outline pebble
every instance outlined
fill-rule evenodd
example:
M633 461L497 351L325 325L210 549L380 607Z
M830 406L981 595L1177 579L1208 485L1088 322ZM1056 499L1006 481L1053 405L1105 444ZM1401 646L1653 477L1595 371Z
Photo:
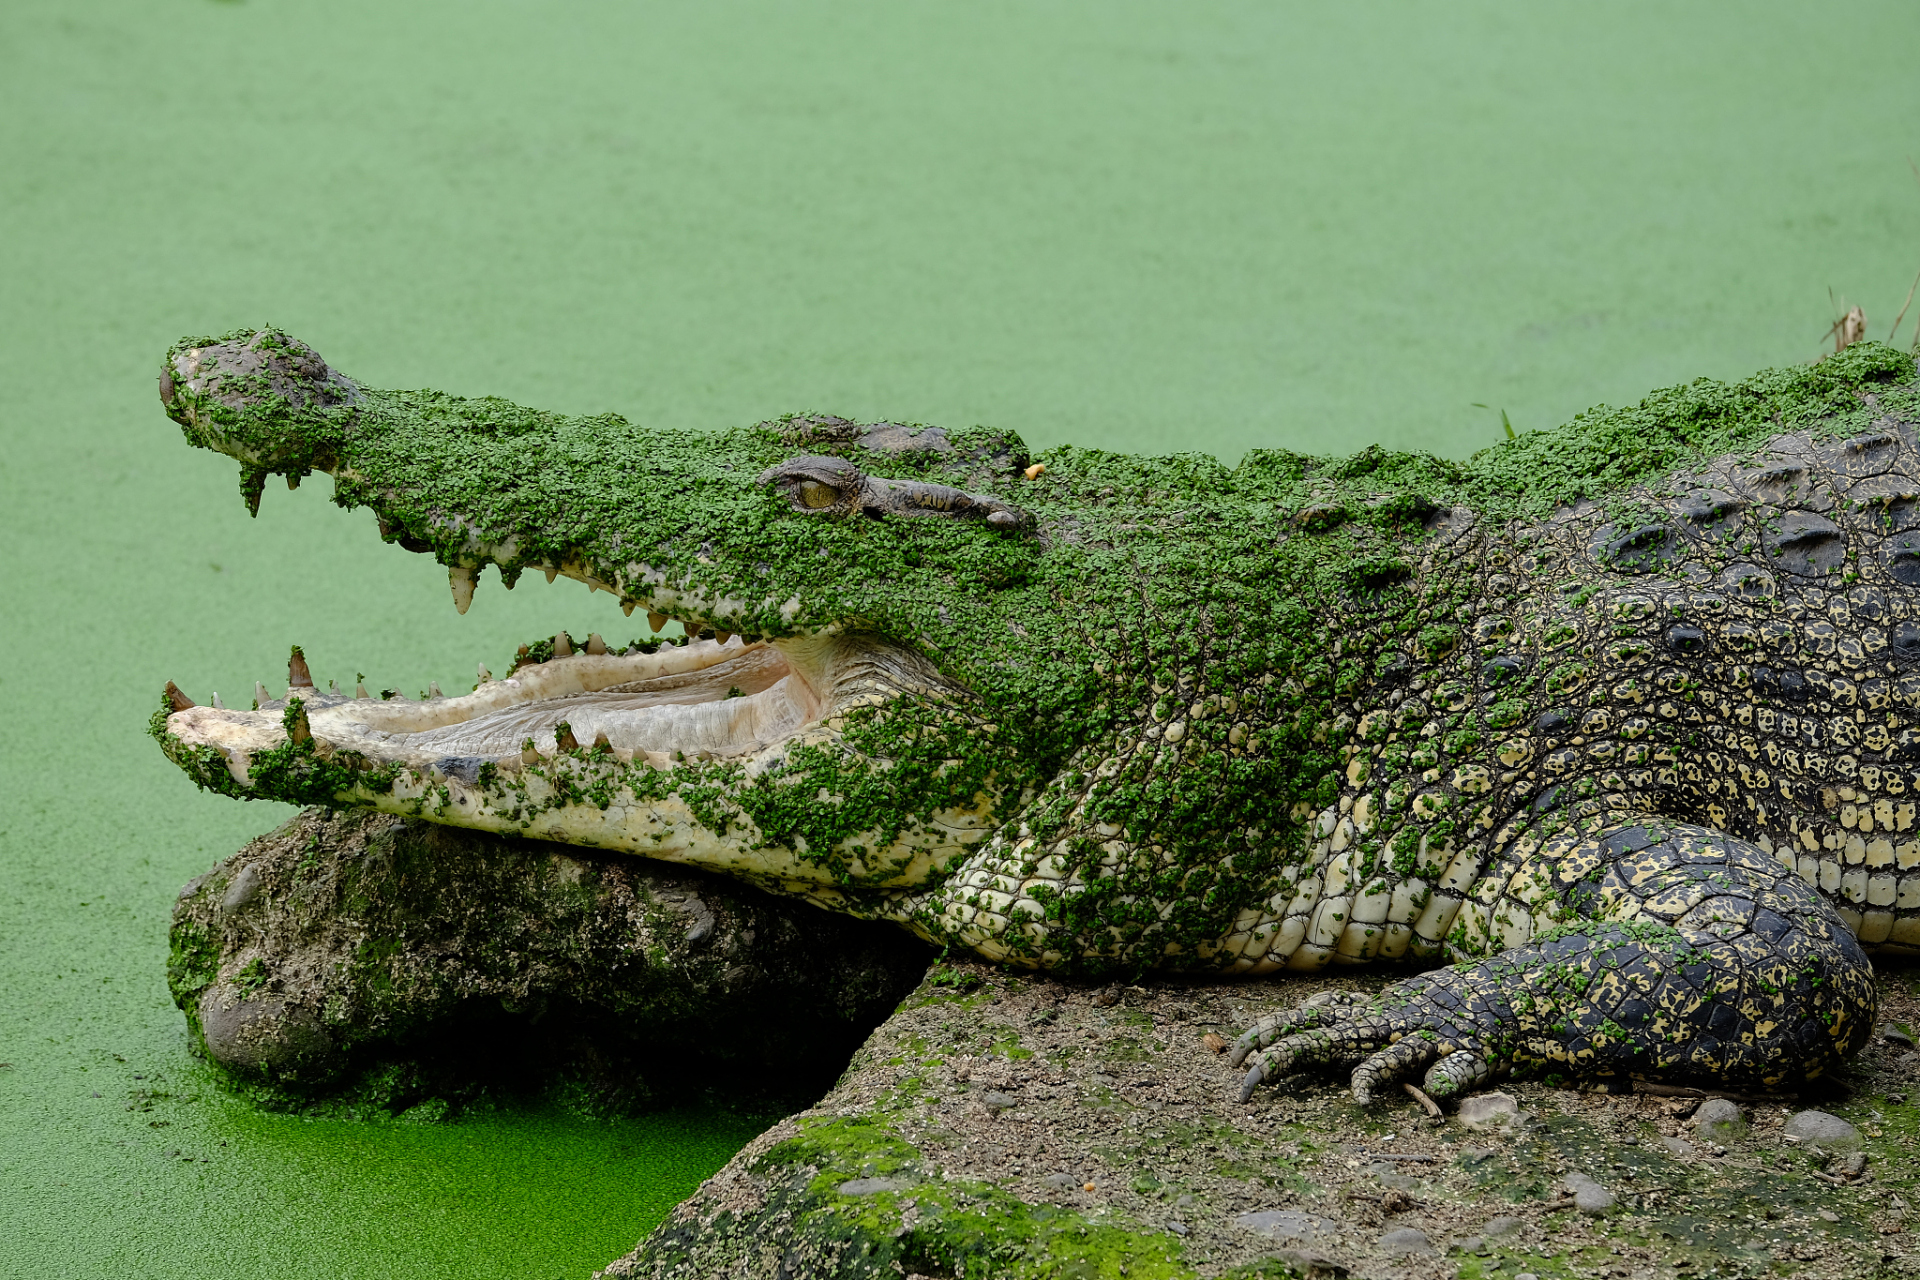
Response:
M1604 1214L1615 1206L1617 1199L1614 1194L1587 1175L1575 1173L1567 1175L1563 1183L1573 1195L1576 1210L1583 1214L1598 1216Z
M1858 1150L1863 1144L1863 1138L1859 1130L1845 1120L1827 1113L1814 1110L1798 1112L1788 1119L1782 1131L1784 1137L1837 1153L1848 1153Z
M1173 1234L1185 1237L1189 1232L1189 1228L1182 1222L1178 1220L1169 1220L1166 1225L1166 1229Z
M1697 1149L1684 1138L1677 1136L1665 1136L1661 1140L1663 1146L1676 1157L1683 1159L1690 1159L1698 1155Z
M1386 1232L1379 1238L1378 1245L1384 1250L1397 1254L1428 1253L1433 1252L1430 1241L1424 1231L1411 1227L1403 1227Z
M1885 1042L1896 1047L1909 1048L1915 1047L1915 1042L1912 1036L1894 1026L1883 1026L1880 1031L1881 1037Z
M1692 1122L1696 1132L1704 1138L1722 1144L1738 1140L1746 1131L1746 1117L1738 1105L1726 1098L1709 1098L1702 1102L1693 1115Z
M1052 1188L1064 1190L1079 1188L1084 1180L1076 1176L1064 1173L1053 1173L1042 1179L1043 1183Z
M1385 1162L1376 1162L1368 1167L1367 1171L1380 1186L1409 1192L1419 1187L1419 1179L1413 1176L1400 1171L1398 1166Z
M1017 1106L1017 1100L1004 1092L989 1090L980 1095L982 1102L990 1109L997 1111L1007 1110Z
M1313 1214L1290 1210L1270 1210L1241 1214L1232 1219L1232 1225L1279 1240L1294 1239L1306 1240L1336 1231L1339 1224Z
M1519 1118L1519 1105L1512 1096L1503 1092L1487 1092L1470 1095L1460 1103L1457 1114L1460 1123L1470 1128L1484 1128L1515 1123Z

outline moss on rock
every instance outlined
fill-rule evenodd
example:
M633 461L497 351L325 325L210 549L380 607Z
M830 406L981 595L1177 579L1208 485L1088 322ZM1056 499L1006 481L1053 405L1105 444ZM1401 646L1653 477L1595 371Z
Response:
M624 1109L716 1089L744 1100L795 1104L827 1087L860 1040L918 982L928 950L892 927L845 919L695 871L375 814L310 810L248 846L184 888L174 912L167 980L206 1055L265 1103L287 1106L335 1105L397 1112L434 1097L456 1106L503 1088L546 1087L590 1109Z

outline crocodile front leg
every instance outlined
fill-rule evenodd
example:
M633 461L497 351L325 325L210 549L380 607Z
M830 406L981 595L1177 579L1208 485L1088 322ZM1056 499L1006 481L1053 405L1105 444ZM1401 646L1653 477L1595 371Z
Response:
M1869 961L1832 906L1774 859L1745 842L1705 828L1651 820L1563 832L1545 841L1522 872L1546 878L1561 923L1498 955L1421 974L1372 996L1335 999L1265 1017L1239 1040L1232 1061L1252 1060L1241 1094L1307 1066L1354 1064L1351 1088L1360 1102L1399 1075L1425 1068L1425 1089L1435 1097L1449 1096L1503 1075L1644 1078L1771 1089L1815 1076L1863 1045L1874 1023L1875 997Z

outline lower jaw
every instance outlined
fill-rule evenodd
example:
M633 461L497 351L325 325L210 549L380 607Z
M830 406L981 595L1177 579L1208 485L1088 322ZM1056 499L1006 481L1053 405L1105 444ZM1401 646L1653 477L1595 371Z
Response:
M901 656L833 637L750 645L735 637L726 645L704 639L627 654L564 653L458 698L378 700L321 694L306 683L251 712L189 706L155 724L167 753L205 786L239 797L358 807L477 829L647 856L732 874L848 909L836 886L901 890L922 881L990 830L993 796L980 796L971 810L940 814L912 834L881 842L878 831L849 838L824 858L770 843L732 798L784 764L795 747L840 751L843 711L876 698L856 675L844 689L835 674ZM656 716L778 723L783 733L768 741L747 733L645 746L646 733L614 729L597 743L570 723L591 724L609 689L657 705L635 712L641 724ZM479 743L457 741L469 727L499 716L535 718Z

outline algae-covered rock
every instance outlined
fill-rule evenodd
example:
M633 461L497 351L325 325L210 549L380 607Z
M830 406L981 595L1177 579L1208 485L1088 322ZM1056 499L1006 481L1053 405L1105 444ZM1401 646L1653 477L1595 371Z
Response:
M495 1086L564 1084L575 1102L618 1110L708 1089L791 1103L808 1100L829 1085L859 1042L919 980L930 953L895 927L856 921L668 864L374 814L308 810L184 887L174 912L169 984L207 1056L271 1102L298 1103L333 1095L398 1110L432 1095L457 1100Z
M1920 1237L1908 1230L1907 1205L1920 1199L1920 1168L1906 1155L1920 1130L1920 1109L1905 1101L1918 1065L1895 1045L1868 1050L1843 1077L1791 1098L1749 1099L1747 1124L1717 1156L1678 1157L1668 1145L1703 1100L1664 1093L1585 1092L1528 1081L1502 1083L1509 1123L1471 1129L1454 1113L1437 1123L1398 1089L1356 1106L1343 1075L1300 1075L1242 1104L1236 1072L1209 1039L1320 991L1363 989L1396 976L1337 972L1237 985L1164 978L1098 990L1055 979L950 963L938 965L860 1050L832 1092L755 1140L604 1276L652 1280L842 1280L859 1277L1020 1280L1367 1276L1370 1280L1487 1280L1492 1277L1775 1275L1833 1280L1920 1275ZM1855 1167L1781 1141L1790 1116L1814 1100L1859 1127L1872 1160ZM1912 975L1884 966L1878 999L1904 1020L1920 1010Z

